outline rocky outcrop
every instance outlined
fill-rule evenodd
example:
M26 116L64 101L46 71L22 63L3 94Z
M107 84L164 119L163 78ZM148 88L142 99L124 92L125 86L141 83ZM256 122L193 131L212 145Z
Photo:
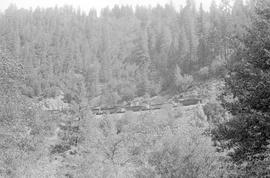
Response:
M69 108L69 104L68 104L63 101L64 95L62 94L58 95L57 97L53 98L48 98L43 100L39 103L42 109L43 110L47 111L60 110L58 111L64 110Z

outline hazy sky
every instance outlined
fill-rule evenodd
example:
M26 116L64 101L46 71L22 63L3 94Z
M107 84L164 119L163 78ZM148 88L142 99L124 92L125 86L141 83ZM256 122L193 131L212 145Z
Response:
M186 0L0 0L0 7L1 11L5 10L11 3L16 4L18 8L26 8L28 9L30 7L34 8L38 6L41 7L50 7L67 5L71 5L76 8L79 7L83 10L87 12L88 12L90 8L95 8L99 10L104 7L108 6L111 7L115 4L133 5L134 6L138 4L141 5L150 5L155 6L156 4L160 4L162 5L171 1L172 1L175 6L178 7L182 4L186 4L185 3ZM195 0L197 4L200 4L200 2L203 2L204 9L208 9L209 5L211 4L212 0Z

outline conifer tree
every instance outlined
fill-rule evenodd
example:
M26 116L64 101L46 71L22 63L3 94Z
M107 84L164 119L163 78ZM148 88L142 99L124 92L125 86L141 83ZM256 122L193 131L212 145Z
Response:
M269 15L270 3L267 1L258 1L257 12L257 16L253 20L252 26L248 30L247 34L239 41L239 45L231 60L228 70L229 72L225 80L225 91L221 97L223 105L232 115L232 118L221 124L215 129L212 131L213 139L219 141L221 149L233 150L230 155L234 161L240 162L246 160L253 160L258 158L258 156L264 158L261 154L269 150L270 130L270 72L270 43L270 13ZM228 100L228 97L233 99Z

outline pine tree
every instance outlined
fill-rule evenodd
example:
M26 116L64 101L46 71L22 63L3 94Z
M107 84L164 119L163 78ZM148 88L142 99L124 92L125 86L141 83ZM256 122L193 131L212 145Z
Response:
M205 19L205 15L203 9L202 4L201 2L200 7L198 21L198 34L199 42L197 51L198 61L199 68L203 67L209 62L206 60L209 60L209 47L208 49L206 30L205 23L206 25Z
M257 17L253 19L253 23L251 27L241 40L238 48L234 54L232 59L227 78L225 80L225 91L221 97L223 105L232 115L231 119L221 124L215 129L212 131L213 139L219 141L221 149L234 150L229 154L234 161L240 162L245 160L264 159L261 153L265 153L269 149L270 131L270 72L270 42L270 13L269 15L270 3L267 1L258 1ZM233 99L228 100L228 97Z
M187 4L185 8L183 10L184 22L185 26L184 26L188 41L189 45L189 52L188 57L189 55L189 61L192 62L197 60L195 55L196 53L197 45L198 43L196 33L196 24L195 26L196 20L196 16L195 4L193 0L187 0Z
M247 25L248 21L247 17L247 13L248 13L243 1L244 0L237 0L236 2L235 0L232 10L232 14L233 24L232 22L233 28L233 33L238 36L242 35L245 31L244 26Z
M218 31L220 24L220 16L217 5L215 0L213 0L211 5L210 8L210 12L209 16L210 26L208 38L208 42L210 49L211 52L210 59L211 60L215 59L217 55L218 56L219 55L221 47L221 43L220 32ZM209 61L211 62L213 61Z

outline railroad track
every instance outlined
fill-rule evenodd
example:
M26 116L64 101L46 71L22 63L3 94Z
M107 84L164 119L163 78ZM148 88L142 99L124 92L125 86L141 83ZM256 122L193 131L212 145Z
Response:
M165 102L167 103L162 103L150 105L146 105L130 106L122 106L104 107L99 107L93 108L91 109L93 113L93 114L97 115L110 114L120 113L124 113L128 111L138 112L143 111L157 110L161 109L163 105L167 104L171 104L173 103ZM173 104L173 107L177 107L178 105L187 106L193 105L197 104L203 100L199 99L182 99L184 100L180 100L179 103L177 103Z
M202 101L200 100L202 99L181 99L183 100L179 100L179 102L173 104L169 102L159 103L160 104L144 105L126 106L121 106L103 107L96 107L90 108L93 114L97 115L110 114L124 113L128 111L138 112L145 111L158 110L162 108L165 104L170 104L174 106L172 107L176 107L180 105L182 106L186 106L195 105ZM72 111L68 110L62 110L64 111L58 110L50 110L50 112L55 112L57 113L62 112L66 112L68 113Z
M124 113L128 111L138 112L142 111L146 111L155 110L161 109L162 105L165 105L163 104L156 104L158 105L144 106L122 106L106 107L101 107L93 108L91 109L93 113L93 114L97 115L110 114L120 113Z

